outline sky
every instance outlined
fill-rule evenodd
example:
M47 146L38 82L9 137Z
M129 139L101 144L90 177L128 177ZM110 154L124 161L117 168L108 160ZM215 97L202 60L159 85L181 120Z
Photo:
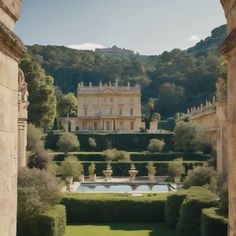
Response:
M72 46L73 48L88 49L116 46L131 49L144 55L155 55L177 48L186 49L196 44L199 40L209 36L212 29L226 23L221 5L219 0L23 0L23 6L20 20L16 23L16 32L27 45L39 44L46 45L57 45Z

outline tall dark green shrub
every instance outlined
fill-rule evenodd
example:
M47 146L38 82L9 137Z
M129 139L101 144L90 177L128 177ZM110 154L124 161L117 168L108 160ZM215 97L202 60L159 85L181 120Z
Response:
M202 191L197 194L198 195L192 194L188 195L183 202L181 206L180 213L180 217L177 226L177 236L200 236L200 231L201 217L202 209L207 208L214 207L218 205L218 199L216 195L206 189L202 188Z
M228 221L226 217L220 213L220 210L216 208L211 208L207 209L203 209L202 213L201 226L201 236L227 236L227 231Z
M179 218L179 214L181 206L186 196L187 196L187 192L185 191L180 191L182 192L177 192L172 194L167 197L167 200L165 206L165 219L166 223L169 228L175 228L178 222Z

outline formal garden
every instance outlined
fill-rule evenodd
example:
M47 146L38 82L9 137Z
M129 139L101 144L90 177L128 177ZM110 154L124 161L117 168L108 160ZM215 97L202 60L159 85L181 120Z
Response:
M215 151L210 145L201 142L202 138L197 128L190 122L184 122L177 125L173 134L150 134L146 133L132 134L93 134L89 133L81 134L57 132L50 132L45 134L39 129L32 125L28 125L28 168L24 168L19 172L18 185L18 235L47 236L72 236L76 235L87 236L99 235L108 236L124 235L129 236L135 235L167 236L171 235L182 236L222 236L227 235L227 190L225 178L215 171ZM99 184L109 185L120 178L133 186L142 182L149 186L162 183L172 187L164 191L147 191L136 192L135 188L128 192L115 192L109 193L105 192L79 192L72 186L81 186L85 183L94 185Z

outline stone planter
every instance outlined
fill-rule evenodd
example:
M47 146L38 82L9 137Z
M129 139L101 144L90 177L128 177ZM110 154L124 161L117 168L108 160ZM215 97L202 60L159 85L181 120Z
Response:
M78 178L79 183L80 182L84 182L84 175L80 175Z
M110 169L105 169L107 170L103 170L103 174L106 178L106 181L111 180L111 178L113 171Z
M148 173L149 181L154 182L155 182L155 174L152 174Z
M131 169L129 170L129 174L131 177L131 182L133 182L135 178L138 173L139 172L135 169Z
M181 181L181 177L176 177L175 176L174 181L176 185L180 185Z
M67 181L65 182L71 185L73 184L73 176L67 176L65 180Z
M91 182L96 182L96 174L92 174L94 175L89 175L89 178Z
M66 185L66 189L68 192L71 188L72 183L73 185L73 176L67 176L65 179Z

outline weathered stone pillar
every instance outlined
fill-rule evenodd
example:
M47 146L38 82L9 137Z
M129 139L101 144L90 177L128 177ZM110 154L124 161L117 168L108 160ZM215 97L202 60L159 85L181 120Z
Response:
M18 128L18 169L26 166L26 156L27 136L27 122L28 114L27 110L28 104L28 95L27 84L25 81L24 72L20 69L19 68L18 79Z
M0 235L9 236L16 236L16 220L17 198L17 172L18 140L17 136L18 114L18 65L19 59L25 50L23 43L19 39L13 32L15 22L18 18L21 5L21 0L0 0Z
M228 150L227 143L228 136L227 129L227 88L225 83L223 79L219 79L216 86L217 90L216 91L216 119L217 131L217 143L216 147L217 151L217 171L225 176L227 175L228 171L228 165L227 148Z
M236 0L221 0L222 5L224 9L227 21L228 29L228 36L225 41L220 48L220 52L225 56L228 61L228 68L227 91L227 97L228 95L227 104L227 115L228 149L228 163L229 201L229 225L228 236L236 236Z

